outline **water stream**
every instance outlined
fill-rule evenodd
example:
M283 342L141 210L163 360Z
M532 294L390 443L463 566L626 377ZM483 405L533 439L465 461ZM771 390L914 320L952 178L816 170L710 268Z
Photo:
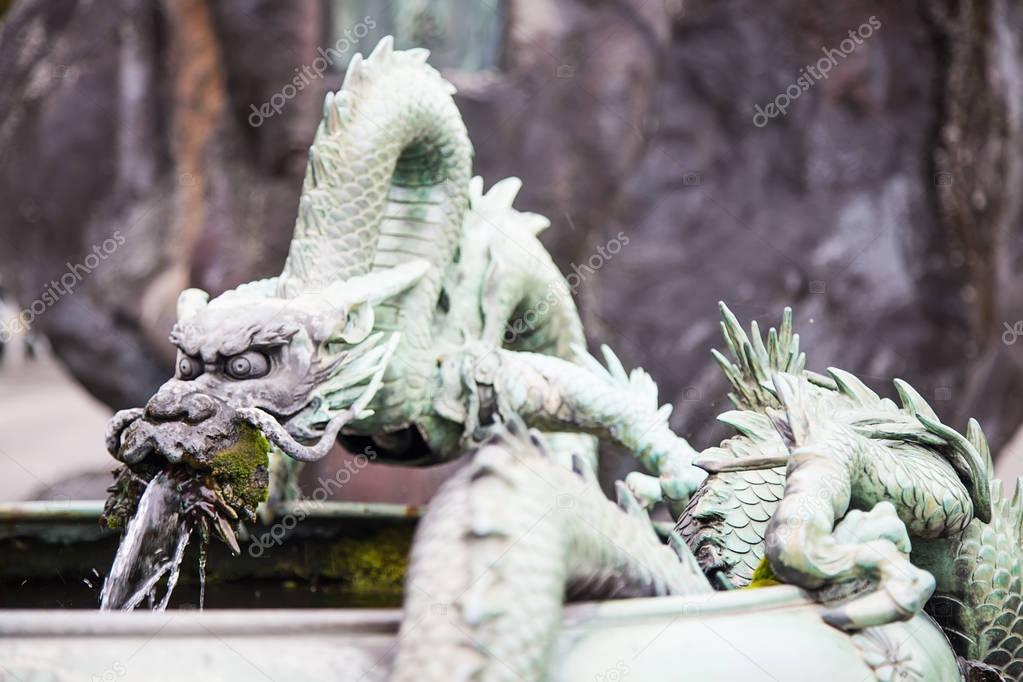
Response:
M151 609L159 611L165 610L178 579L181 563L192 532L192 524L181 511L182 497L176 481L165 471L152 478L140 500L136 513L128 524L101 593L100 610L132 610L146 599ZM161 581L165 585L160 595Z

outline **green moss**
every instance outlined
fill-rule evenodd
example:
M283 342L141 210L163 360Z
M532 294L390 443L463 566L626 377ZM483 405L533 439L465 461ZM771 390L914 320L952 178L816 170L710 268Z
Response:
M151 462L144 462L131 471L125 465L114 471L115 479L113 485L108 489L109 495L105 503L103 512L100 519L101 525L109 529L117 530L123 529L134 515L139 501L146 487L145 481L149 480L158 473Z
M323 573L325 577L345 580L356 592L401 592L408 565L409 535L404 529L384 529L370 537L350 540L332 546Z
M269 442L259 430L247 424L240 424L238 428L239 439L229 447L215 454L211 460L211 471L213 479L226 502L233 507L254 511L259 504L267 499L269 484Z
M768 559L765 555L755 570L750 583L745 589L754 589L779 585L783 584L773 572L769 563Z

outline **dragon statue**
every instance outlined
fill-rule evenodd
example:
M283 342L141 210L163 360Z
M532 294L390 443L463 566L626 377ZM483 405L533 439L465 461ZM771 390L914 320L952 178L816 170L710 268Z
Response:
M595 467L597 437L630 449L647 469L660 476L664 495L683 502L705 476L690 463L695 451L667 427L668 410L658 409L655 384L644 374L615 384L592 374L585 356L583 330L566 281L535 236L549 221L510 207L521 182L506 178L484 193L481 178L470 178L472 149L448 82L426 63L427 50L393 51L391 38L384 38L368 58L353 57L340 91L326 95L323 116L310 151L294 236L281 276L246 284L213 299L195 288L181 293L172 341L178 347L177 372L144 406L117 413L110 422L106 443L113 456L136 468L154 453L176 463L206 467L211 455L238 439L239 424L257 428L274 445L272 500L288 494L288 467L280 454L304 462L321 459L339 438L354 452L371 447L379 460L422 465L454 459L485 438L495 416L515 416L550 435L555 453L575 452Z
M911 386L895 381L901 405L879 396L849 373L833 369L823 376L806 370L789 310L763 340L755 322L749 336L725 307L722 327L732 359L714 354L732 385L735 410L720 416L738 435L699 453L669 428L670 406L659 406L656 383L641 369L627 371L607 347L602 364L588 354L571 290L536 236L549 221L511 208L520 183L511 177L489 188L471 174L472 149L448 82L426 63L426 50L395 51L388 37L365 59L353 58L340 91L328 94L310 153L290 253L280 277L244 284L213 299L195 288L182 292L171 340L178 348L177 371L143 407L117 413L108 425L107 448L124 466L108 503L107 520L128 516L146 482L171 466L175 481L210 475L196 506L225 540L237 547L231 527L293 494L295 463L322 459L338 441L355 452L371 448L381 460L420 466L475 453L439 492L418 529L409 571L405 620L392 675L394 680L545 680L565 600L677 595L706 599L781 582L802 589L820 608L819 628L861 647L876 679L933 679L919 672L943 665L869 654L890 628L909 620L945 631L960 662L934 679L1019 679L1023 673L1020 556L1022 493L1007 498L993 477L990 452L979 426L971 420L964 436L944 424ZM599 441L626 447L646 471L617 484L618 506L607 500L595 479ZM662 501L677 519L674 531L652 522L648 510ZM240 452L255 452L241 471L223 463Z

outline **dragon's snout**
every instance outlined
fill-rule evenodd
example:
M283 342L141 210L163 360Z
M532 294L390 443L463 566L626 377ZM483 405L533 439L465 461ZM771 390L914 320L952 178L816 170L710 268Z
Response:
M240 517L252 520L258 504L265 500L269 483L269 441L239 415L239 411L223 399L172 380L159 390L144 407L118 412L110 421L107 432L107 448L112 455L126 465L118 473L104 512L105 522L121 526L135 513L143 488L159 474L169 478L182 501L182 508L194 523L206 528L211 524L236 554L239 549L230 524ZM204 513L197 516L188 510L198 510Z
M183 463L198 469L208 468L212 454L230 446L238 440L240 427L252 427L261 432L284 453L299 461L316 461L325 456L334 444L343 426L357 415L372 398L378 385L382 372L378 372L371 385L351 408L335 414L324 427L315 444L306 445L298 441L273 414L257 407L234 407L219 398L200 392L183 390L178 382L169 383L153 396L144 408L136 408L117 412L108 424L106 442L108 452L117 459L129 465L138 464L155 453L172 463Z
M113 456L129 465L137 464L154 453L173 463L184 463L197 468L206 468L210 454L230 445L238 438L237 425L239 421L235 410L218 398L204 393L185 390L177 381L166 385L153 395L145 407L119 412L109 422L107 436L107 449Z
M200 393L190 393L182 395L176 392L162 390L155 393L146 405L144 414L146 419L153 422L164 422L183 421L189 424L196 425L216 415L220 409L221 402L208 395Z

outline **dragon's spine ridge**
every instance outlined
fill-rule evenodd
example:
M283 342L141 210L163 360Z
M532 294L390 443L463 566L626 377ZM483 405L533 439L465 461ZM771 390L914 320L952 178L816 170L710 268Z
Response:
M779 330L773 327L768 330L766 345L763 340L757 322L753 321L748 336L737 319L727 306L721 301L719 308L721 315L721 330L732 361L716 350L712 350L712 355L724 372L732 388L729 398L737 408L758 411L780 407L770 384L771 375L779 373L801 374L805 365L805 354L799 351L799 335L793 332L792 313L791 308L785 308Z

